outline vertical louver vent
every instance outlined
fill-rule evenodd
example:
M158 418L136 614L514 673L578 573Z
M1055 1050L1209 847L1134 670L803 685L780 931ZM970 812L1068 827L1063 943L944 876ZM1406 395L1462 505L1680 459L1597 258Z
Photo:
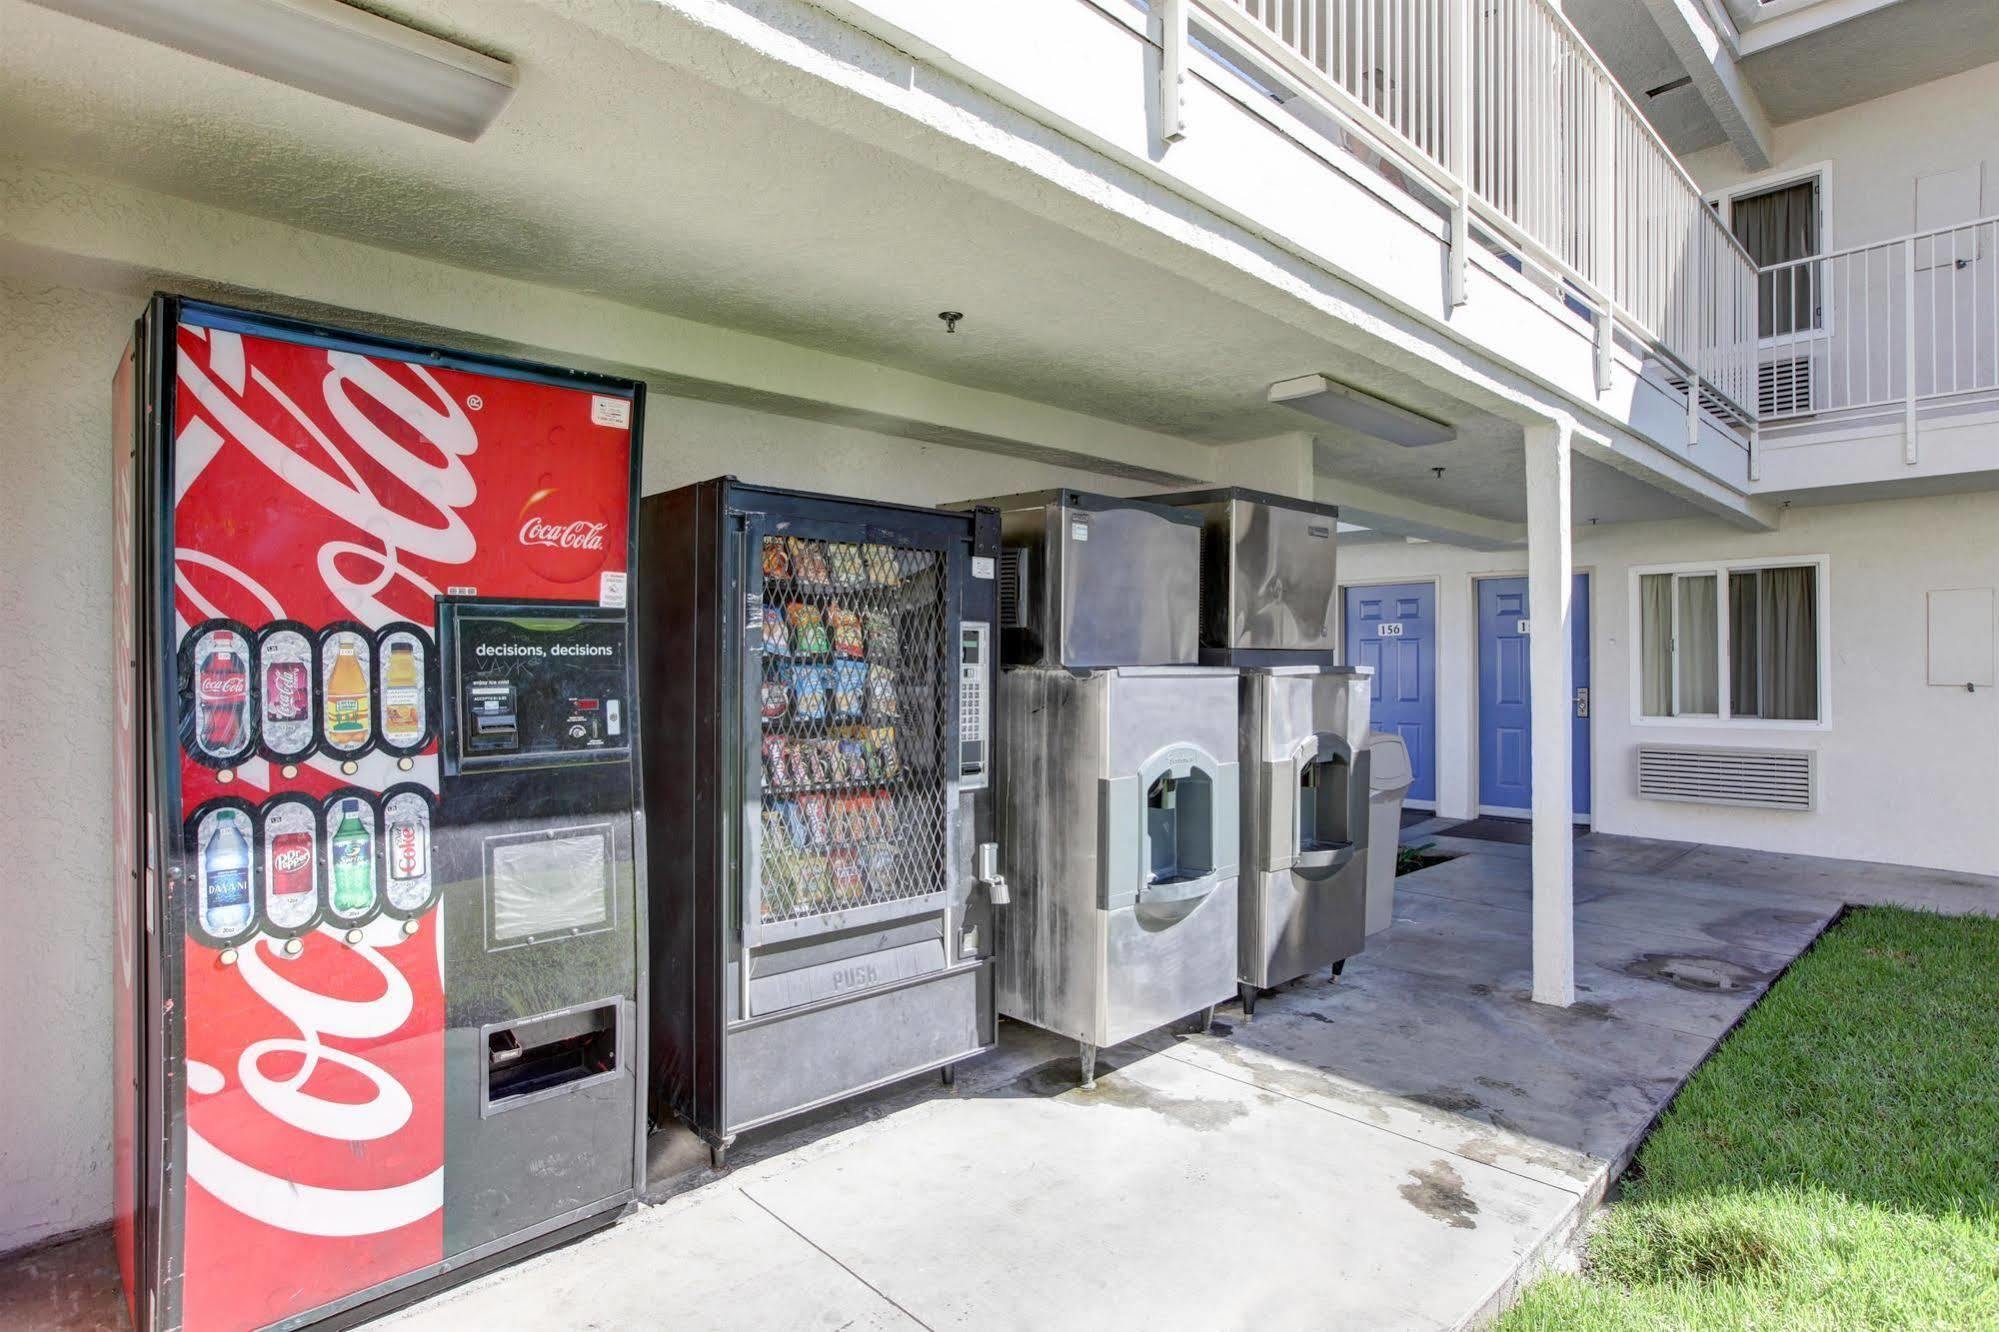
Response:
M1026 585L1029 570L1030 554L1024 548L1010 547L1003 549L1000 555L998 589L997 588L999 626L1008 629L1018 629L1026 627L1028 592Z
M1816 751L1807 749L1753 749L1645 744L1638 747L1638 794L1653 799L1801 811L1814 809L1816 793Z

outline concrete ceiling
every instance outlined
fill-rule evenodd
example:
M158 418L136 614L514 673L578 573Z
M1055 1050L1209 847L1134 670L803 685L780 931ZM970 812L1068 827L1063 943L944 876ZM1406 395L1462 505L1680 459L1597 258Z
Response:
M1785 124L1836 110L1999 60L1999 0L1898 0L1741 57L1740 70L1772 124ZM1692 85L1651 96L1648 91L1673 83L1686 73L1643 0L1565 0L1564 11L1670 146L1683 155L1727 141L1722 128ZM1790 24L1811 16L1810 6L1785 12Z
M1324 372L1461 427L1429 503L1517 518L1519 431L1440 391L884 151L783 113L752 97L683 76L536 5L475 0L369 0L368 8L518 63L521 89L494 129L466 145L18 0L0 0L0 123L8 128L5 151L331 235L786 340L1204 442L1225 443L1318 427L1263 398L1270 381ZM1429 452L1326 434L1325 460L1386 489L1428 479ZM1694 511L1662 492L1628 481L1605 491L1605 517L1665 517ZM936 313L964 311L959 332L946 334Z
M1643 0L1565 0L1563 11L1670 147L1682 154L1726 142L1726 134L1695 88L1686 83L1654 96L1651 92L1684 79L1687 73Z
M1744 57L1741 63L1773 123L1781 124L1820 115L1999 60L1999 5L1993 0L1901 0L1895 3Z

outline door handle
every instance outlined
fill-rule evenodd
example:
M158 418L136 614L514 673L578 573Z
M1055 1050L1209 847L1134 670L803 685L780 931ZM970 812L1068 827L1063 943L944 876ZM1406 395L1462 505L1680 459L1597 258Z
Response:
M1575 715L1578 718L1588 718L1590 714L1590 690L1588 686L1576 688L1574 699Z

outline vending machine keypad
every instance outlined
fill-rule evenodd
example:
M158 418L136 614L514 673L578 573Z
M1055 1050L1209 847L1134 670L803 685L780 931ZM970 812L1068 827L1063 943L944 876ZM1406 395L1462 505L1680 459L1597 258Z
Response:
M988 783L990 738L990 726L987 706L990 627L986 623L967 621L960 625L960 789L983 789Z

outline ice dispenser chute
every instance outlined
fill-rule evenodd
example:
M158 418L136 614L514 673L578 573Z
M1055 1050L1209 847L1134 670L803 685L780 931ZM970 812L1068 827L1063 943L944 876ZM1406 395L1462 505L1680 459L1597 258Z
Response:
M1103 780L1105 798L1100 802L1100 864L1102 868L1102 907L1109 911L1136 904L1141 910L1193 903L1239 871L1238 765L1221 762L1198 748L1176 747L1154 756L1138 772Z

